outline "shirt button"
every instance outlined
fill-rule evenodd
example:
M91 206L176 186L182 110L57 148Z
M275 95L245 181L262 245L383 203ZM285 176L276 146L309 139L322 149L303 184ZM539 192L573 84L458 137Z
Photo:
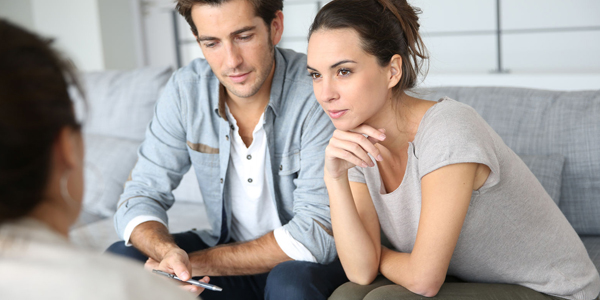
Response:
M252 156L251 155L247 155L246 159L247 158L249 160L253 159L252 158Z
M252 183L253 181L252 177L251 179L250 177L248 180L249 183Z
M230 128L231 130L235 130L235 128L233 124L230 124Z
M223 178L220 178L220 183L223 183Z
M283 168L282 165L280 165L279 168L280 172Z
M229 140L229 136L227 134L225 137L228 142Z

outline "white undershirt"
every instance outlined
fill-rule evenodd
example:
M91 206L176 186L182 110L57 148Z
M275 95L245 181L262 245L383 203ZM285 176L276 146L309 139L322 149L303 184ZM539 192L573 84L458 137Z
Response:
M231 237L237 241L246 241L255 239L273 230L275 239L282 250L292 259L304 261L316 262L316 259L305 246L292 237L290 233L281 224L275 203L269 192L269 188L266 178L267 174L265 169L267 154L267 143L266 132L263 127L264 113L260 118L253 132L253 140L251 145L247 148L239 133L239 128L235 119L227 109L228 118L234 126L230 133L232 137L229 176L232 199L232 216Z
M281 226L276 207L268 189L265 170L266 150L266 135L262 125L264 116L261 116L253 132L253 140L251 145L247 148L239 133L239 129L234 118L228 113L229 118L234 126L230 133L232 137L228 178L232 202L231 207L232 215L231 236L234 240L243 242L255 239Z
M228 171L230 183L232 203L231 237L235 240L241 242L253 240L273 230L275 239L284 253L294 260L316 262L316 258L312 254L304 245L292 237L288 230L283 227L280 221L275 203L270 194L266 178L267 174L265 170L267 150L266 132L263 127L264 113L260 118L253 132L253 140L250 146L246 147L240 135L236 121L227 108L228 119L232 121L234 127L230 130L231 142L230 162ZM130 246L129 239L133 230L137 225L149 221L157 221L162 223L166 226L160 219L150 216L138 216L130 221L125 228L124 235L125 245Z

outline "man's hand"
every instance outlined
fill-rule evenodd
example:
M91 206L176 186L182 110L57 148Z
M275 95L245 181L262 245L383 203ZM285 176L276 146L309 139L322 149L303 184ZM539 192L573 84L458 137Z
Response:
M145 264L145 268L149 271L156 269L175 275L183 280L187 280L191 279L192 269L188 254L176 245L172 237L165 226L158 222L150 221L138 225L133 231L130 240L135 247L149 257ZM190 284L182 283L182 288L196 294L200 294L204 289ZM204 277L201 281L208 282L208 277Z
M187 253L181 249L174 249L165 255L163 259L160 263L152 258L148 258L144 266L146 270L151 271L155 269L163 271L175 275L182 280L186 281L191 279L190 273L191 265ZM205 289L197 286L181 282L180 284L181 288L196 295L198 295ZM209 284L210 278L206 276L199 280Z
M181 249L177 248L179 249L174 249L165 254L161 262L159 262L150 257L145 264L145 268L150 271L153 269L157 269L172 274L174 274L184 281L191 279L191 273L192 267L187 253Z

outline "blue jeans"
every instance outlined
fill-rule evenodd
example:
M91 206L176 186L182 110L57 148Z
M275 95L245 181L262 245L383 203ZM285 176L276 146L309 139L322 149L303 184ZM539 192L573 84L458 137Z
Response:
M202 299L271 299L275 300L286 299L327 299L337 287L348 281L338 258L334 262L328 265L323 265L315 263L296 261L290 261L281 263L275 267L268 273L244 276L211 276L210 283L222 287L224 291L220 292L205 290L201 295ZM178 246L188 253L209 248L197 235L191 232L185 232L173 235L174 239ZM110 246L107 250L108 252L127 257L144 263L148 257L133 247L126 247L123 241L119 241Z

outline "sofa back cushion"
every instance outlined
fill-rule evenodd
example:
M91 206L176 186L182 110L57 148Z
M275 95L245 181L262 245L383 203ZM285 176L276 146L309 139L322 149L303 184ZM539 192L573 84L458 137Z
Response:
M467 104L474 108L503 139L508 146L520 155L548 155L559 154L565 157L562 180L559 207L579 234L600 234L600 91L581 91L569 92L500 87L441 87L424 90L416 90L416 96L425 99L436 100L446 96Z
M84 119L84 133L127 139L140 142L144 139L145 130L153 116L155 104L164 86L170 77L172 72L170 67L149 67L126 71L107 71L86 73L82 75L82 84L86 93L88 107Z
M85 165L85 182L84 203L80 220L82 223L112 216L116 210L116 205L120 195L123 191L123 186L137 160L137 149L144 138L146 129L153 116L155 104L161 92L171 75L172 71L170 67L152 67L136 69L129 71L109 71L82 73L80 77L86 96L85 107L81 113L86 152ZM72 93L76 103L82 103L78 94Z

